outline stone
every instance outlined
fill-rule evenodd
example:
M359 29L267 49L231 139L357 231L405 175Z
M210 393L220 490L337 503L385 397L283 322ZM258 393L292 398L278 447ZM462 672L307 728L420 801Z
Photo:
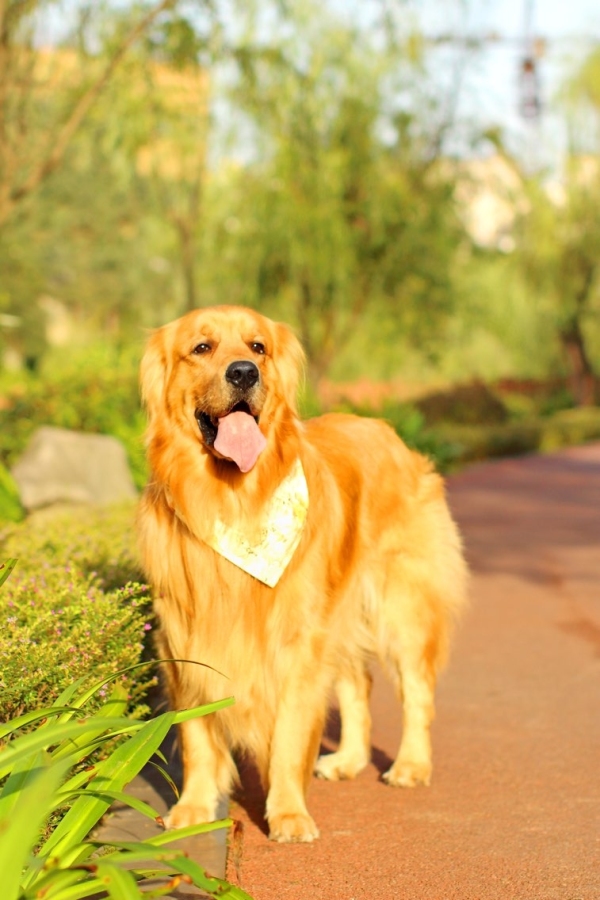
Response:
M137 494L129 468L124 447L119 440L111 436L78 432L50 426L43 426L35 431L27 448L12 470L12 475L18 487L22 505L28 512L55 504L78 503L108 504L135 498Z

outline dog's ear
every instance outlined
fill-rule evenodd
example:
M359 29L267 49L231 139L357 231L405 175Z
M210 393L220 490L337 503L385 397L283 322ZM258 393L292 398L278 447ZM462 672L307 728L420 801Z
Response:
M164 404L164 393L167 376L168 362L164 328L159 328L151 335L140 364L140 388L143 403L147 410L150 419L154 418L161 410Z
M274 360L279 378L279 383L282 389L286 403L292 410L296 411L297 405L297 395L300 378L303 373L305 358L303 348L293 332L287 325L280 323L275 323Z

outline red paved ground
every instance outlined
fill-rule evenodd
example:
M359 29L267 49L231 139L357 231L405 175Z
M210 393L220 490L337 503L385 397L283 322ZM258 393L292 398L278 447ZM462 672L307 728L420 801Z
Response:
M441 682L434 734L434 774L431 787L411 790L391 789L378 780L395 753L400 729L397 707L386 683L378 677L374 692L373 764L355 781L335 784L314 780L308 804L321 830L321 840L311 845L280 845L269 842L262 828L262 799L250 783L233 813L244 822L241 885L257 900L451 900L600 900L600 443L550 456L512 460L476 467L449 480L452 507L463 530L473 574L472 605L458 635L450 665Z

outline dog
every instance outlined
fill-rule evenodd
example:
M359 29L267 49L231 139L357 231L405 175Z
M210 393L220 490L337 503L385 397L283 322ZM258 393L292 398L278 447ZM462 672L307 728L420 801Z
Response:
M432 770L430 736L436 677L446 659L452 627L465 603L466 572L460 537L446 505L443 481L426 458L408 449L386 422L333 412L304 422L297 416L296 395L304 358L302 347L290 328L243 307L219 306L195 310L152 333L141 363L141 392L148 415L147 449L151 475L140 504L139 531L144 566L154 590L158 638L170 702L178 710L219 698L227 684L236 704L206 717L191 720L179 727L184 778L182 792L166 823L172 829L215 819L220 799L229 793L238 776L232 753L252 754L265 788L269 837L278 842L311 841L320 834L305 804L312 773L330 780L354 778L370 760L369 663L377 657L391 677L403 710L403 734L397 757L383 777L390 786L428 785ZM332 692L337 693L342 726L338 751L316 758ZM205 667L173 660L195 660Z

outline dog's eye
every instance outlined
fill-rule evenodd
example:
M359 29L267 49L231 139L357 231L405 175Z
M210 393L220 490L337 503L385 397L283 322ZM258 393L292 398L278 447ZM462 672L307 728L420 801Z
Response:
M266 352L265 345L260 342L252 342L250 346L251 346L252 351L260 355L264 355Z
M192 353L196 355L201 355L206 353L211 350L211 345L207 343L203 342L195 346Z

